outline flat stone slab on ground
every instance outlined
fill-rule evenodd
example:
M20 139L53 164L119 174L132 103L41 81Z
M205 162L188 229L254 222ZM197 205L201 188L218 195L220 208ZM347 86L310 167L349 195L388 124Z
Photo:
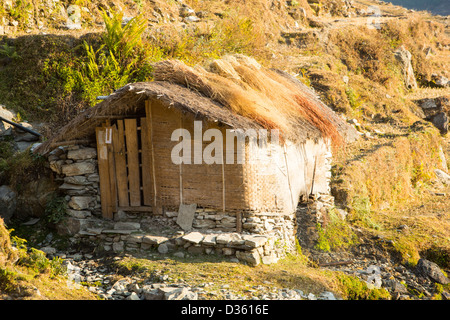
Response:
M130 222L116 222L114 225L114 229L117 230L136 230L140 229L140 223Z
M142 238L142 242L149 244L158 245L165 242L169 240L167 237L159 236L158 236L147 235Z
M196 244L198 244L204 239L204 235L203 235L199 232L191 232L188 234L183 236L182 239L189 242Z

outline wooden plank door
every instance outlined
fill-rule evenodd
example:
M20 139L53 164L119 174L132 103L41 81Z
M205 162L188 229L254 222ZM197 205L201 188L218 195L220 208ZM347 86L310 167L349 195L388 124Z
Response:
M112 128L104 126L96 128L97 145L98 163L98 168L100 180L100 189L102 217L113 219L113 213L117 210L116 197L116 187L114 167L114 161L112 145L111 146L112 138Z
M119 207L129 207L128 182L127 168L126 159L125 138L124 131L124 124L123 120L117 120L117 127L113 126L113 144L115 160L115 168L117 183L117 191L118 203Z
M108 125L108 123L101 127L96 128L98 156L98 163L100 179L100 191L102 210L102 215L108 218L112 218L114 213L120 208L124 210L151 211L150 207L154 205L154 182L152 166L151 141L151 128L147 117L137 119L131 119L117 120L115 125Z
M124 119L125 129L125 135L126 147L127 151L126 153L128 172L128 184L129 192L130 206L133 207L141 206L141 193L140 188L141 184L140 173L140 165L138 140L137 119Z
M140 118L141 128L141 159L142 181L142 200L144 206L152 206L154 203L154 193L152 165L151 134L151 126L148 121L148 118Z

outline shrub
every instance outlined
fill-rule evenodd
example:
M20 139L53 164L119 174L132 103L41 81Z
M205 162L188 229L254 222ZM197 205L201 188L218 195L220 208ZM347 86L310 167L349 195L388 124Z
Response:
M427 45L432 48L436 48L438 43L446 43L445 26L440 23L425 20L414 15L412 15L405 20L391 20L382 26L381 33L393 50L403 44L412 54L412 64L416 78L421 85L430 85L431 81L431 74L437 70L445 68L443 60L426 59L426 54L424 49Z
M399 74L396 70L398 66L388 42L381 35L377 30L369 30L365 27L356 28L340 30L331 34L330 39L336 46L336 51L335 55L341 59L351 72L362 75L367 78L388 88L400 88L398 83L403 80L395 75Z
M147 54L142 43L142 36L146 26L146 20L140 15L135 17L123 26L122 24L123 12L114 13L110 18L104 11L103 16L106 28L106 32L102 38L102 43L98 49L94 49L94 47L86 42L83 43L84 53L79 70L73 70L74 77L77 81L72 84L73 88L81 92L81 97L91 105L96 104L96 97L104 94L108 94L130 82L135 81L144 80L143 78L148 77L151 70Z
M327 251L342 249L347 247L357 242L356 236L350 227L348 223L339 218L335 212L334 208L327 213L325 221L323 225L319 224L316 226L319 236L316 247L318 250Z
M344 274L338 274L338 279L340 287L343 293L343 298L346 300L390 300L391 296L387 290L383 288L379 289L377 288L369 289L366 283L353 276L348 276Z
M434 178L433 168L439 167L440 163L438 152L440 140L438 133L434 130L426 133L412 133L407 136L395 137L391 141L364 152L358 161L352 161L344 165L338 180L331 181L337 185L333 188L336 195L339 190L346 190L346 194L339 200L344 204L352 206L359 220L371 223L367 218L371 210L376 209L387 204L393 207L403 204L410 199ZM370 211L368 205L370 203Z
M45 253L42 251L34 248L30 248L28 254L19 259L18 264L26 267L32 270L37 273L49 273L51 277L63 274L66 272L66 268L63 264L63 260L58 257L51 259L51 260L47 258Z
M16 273L6 268L4 268L0 266L0 292L3 292L8 293L14 291L17 285L16 280Z
M353 200L352 206L353 210L353 217L356 221L360 221L362 222L364 226L374 229L380 229L380 226L374 222L373 221L371 217L371 206L370 199L366 197L364 198L355 197Z
M47 203L46 206L45 210L46 218L49 223L56 224L62 221L66 216L66 212L68 207L67 202L64 197L55 194L51 198Z
M2 172L1 183L10 185L13 190L20 191L22 185L36 178L45 171L45 164L44 157L34 154L29 150L13 154L6 158L0 158L0 171Z

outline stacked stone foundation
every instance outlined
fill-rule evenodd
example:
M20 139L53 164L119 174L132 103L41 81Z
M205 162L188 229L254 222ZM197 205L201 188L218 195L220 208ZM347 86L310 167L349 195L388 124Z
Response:
M57 148L48 155L50 167L56 174L56 179L61 183L59 189L67 204L67 217L57 225L58 233L69 235L80 241L95 244L99 250L110 252L143 252L156 249L163 254L176 254L182 256L186 253L191 254L218 254L252 265L275 263L287 253L295 251L296 223L295 213L285 215L279 212L262 212L242 211L224 212L209 208L196 208L191 229L183 230L177 225L178 211L164 208L155 213L150 210L146 212L120 211L114 214L114 219L104 219L101 214L101 207L97 161L97 154L95 146L71 146Z

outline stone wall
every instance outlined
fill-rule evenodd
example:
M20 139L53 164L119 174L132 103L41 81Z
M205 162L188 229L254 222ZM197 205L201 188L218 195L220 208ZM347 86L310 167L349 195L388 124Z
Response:
M95 146L71 146L55 148L48 156L50 167L56 174L56 178L60 183L59 190L67 202L67 217L57 227L60 234L71 235L75 240L95 245L99 250L118 252L138 252L153 249L163 253L171 253L181 256L187 254L219 254L254 265L261 263L274 263L288 252L293 252L295 248L296 223L295 215L282 215L278 213L252 212L221 212L207 208L195 208L191 223L188 228L180 228L179 211L163 210L157 213L147 212L126 212L119 210L112 220L102 218L97 165L97 153ZM241 224L238 232L237 223Z

